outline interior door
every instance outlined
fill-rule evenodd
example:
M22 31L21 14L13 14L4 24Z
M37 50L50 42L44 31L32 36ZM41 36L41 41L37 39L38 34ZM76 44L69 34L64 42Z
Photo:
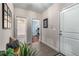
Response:
M20 17L18 17L16 18L17 22L17 39L21 42L27 42L27 35L26 33L27 29L27 25L26 27L27 22L26 18Z
M75 5L67 9L63 10L60 14L60 52L66 55L79 55L79 4L78 4L76 5Z

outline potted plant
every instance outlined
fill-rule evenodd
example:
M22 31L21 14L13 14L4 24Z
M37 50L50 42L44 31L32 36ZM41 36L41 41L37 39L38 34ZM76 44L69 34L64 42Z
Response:
M8 48L6 51L2 51L0 52L0 56L15 56L14 50L12 48Z
M20 43L20 56L35 56L37 54L37 50L35 49L34 49L27 44L25 43Z
M14 56L15 55L14 50L15 49L9 48L6 50L6 56Z
M37 54L37 50L29 46L28 44L24 43L20 43L19 48L19 55L22 56L35 56ZM1 50L0 55L1 56L16 56L16 54L14 50L15 49L9 48L7 50L2 52ZM17 56L18 56L18 55L17 54Z
M0 56L6 56L5 51L0 51Z

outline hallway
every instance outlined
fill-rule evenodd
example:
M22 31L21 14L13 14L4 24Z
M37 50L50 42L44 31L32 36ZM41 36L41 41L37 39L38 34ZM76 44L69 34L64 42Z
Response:
M38 53L37 52L37 56L53 56L57 54L57 52L53 49L44 44L45 43L39 42L34 42L33 44L32 42L32 47L35 48L36 48Z
M7 45L11 47L8 48L14 47L12 49L14 49L15 48L14 46L16 46L17 49L18 47L18 51L20 47L21 46L17 47L15 43L16 43L16 41L24 43L24 46L21 48L26 47L26 43L29 46L28 44L31 44L32 47L37 49L38 54L35 56L54 56L59 52L67 56L75 56L73 55L79 56L79 27L78 28L79 24L79 4L75 3L10 3L12 4L6 3L1 3L0 6L1 7L0 12L3 12L0 15L1 19L0 17L0 34L1 32L0 37L0 51L6 51L6 47L7 43L11 43ZM36 21L38 20L40 22L38 27L34 22L34 26L33 25L32 27L34 19ZM25 48L25 51L23 49L22 52L23 50L26 54L27 53ZM35 33L32 32L33 28ZM12 40L10 40L10 37L12 37ZM35 28L34 28L36 25L37 29ZM20 44L18 43L19 46ZM18 54L19 56L19 53Z

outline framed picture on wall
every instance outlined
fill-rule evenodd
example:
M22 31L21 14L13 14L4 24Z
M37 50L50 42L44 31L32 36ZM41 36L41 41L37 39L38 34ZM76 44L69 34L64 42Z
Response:
M43 28L48 28L48 18L45 18L43 21Z
M2 3L2 28L5 29L10 29L11 27L12 15L12 14L10 9L6 3Z

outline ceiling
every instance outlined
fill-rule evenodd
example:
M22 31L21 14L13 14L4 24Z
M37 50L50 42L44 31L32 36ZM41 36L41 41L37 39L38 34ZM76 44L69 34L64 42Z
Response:
M30 10L41 13L42 12L44 11L52 5L52 3L14 3L14 7L16 8L20 8L28 10Z

